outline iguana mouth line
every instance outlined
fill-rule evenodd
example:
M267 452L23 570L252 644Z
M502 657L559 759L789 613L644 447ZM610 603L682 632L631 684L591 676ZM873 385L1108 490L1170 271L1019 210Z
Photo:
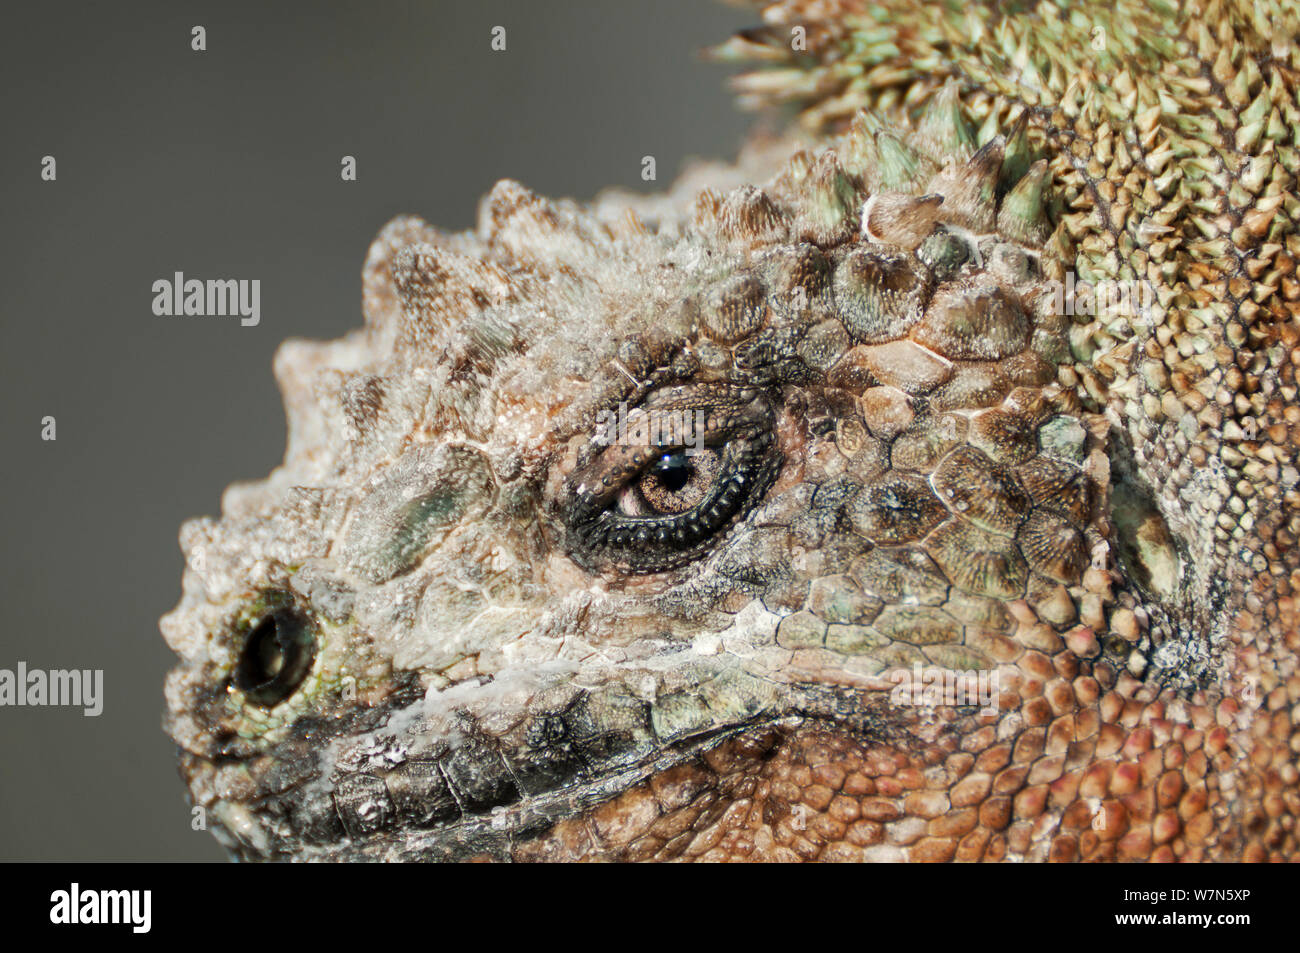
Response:
M458 817L425 826L409 812L430 807L426 804L397 804L390 787L383 787L392 805L388 810L368 811L356 802L356 794L341 794L361 779L371 783L372 804L381 802L384 779L380 773L363 770L344 774L331 785L328 795L333 813L347 834L342 840L301 846L293 851L294 858L309 861L336 860L363 860L464 859L478 854L506 857L512 844L541 834L560 821L580 816L657 775L691 761L724 742L745 733L790 730L805 721L802 715L767 713L696 734L687 739L665 744L635 763L584 776L551 789L527 793L517 789L519 796L507 803L476 807L468 792L451 787ZM311 780L246 805L260 829L252 832L227 823L231 845L246 860L288 860L289 852L277 849L276 827L287 817L292 817L296 806L321 793L319 780ZM421 761L406 764L435 764Z
M757 746L770 751L782 737L808 724L831 725L863 741L891 740L908 746L916 743L886 708L868 703L853 689L809 682L793 691L791 704L762 708L747 716L687 728L646 741L606 740L614 748L603 757L589 749L567 765L556 765L553 773L538 772L537 749L509 749L468 732L452 743L380 765L360 761L329 771L312 762L304 779L265 796L248 799L232 819L220 801L214 804L230 847L245 860L460 860L483 855L507 860L514 846L544 834L559 822L581 817L658 775L699 759L715 748L741 736L770 740ZM221 759L194 758L191 774L214 769ZM975 707L958 707L956 715L976 717ZM272 758L277 764L292 760L287 756Z

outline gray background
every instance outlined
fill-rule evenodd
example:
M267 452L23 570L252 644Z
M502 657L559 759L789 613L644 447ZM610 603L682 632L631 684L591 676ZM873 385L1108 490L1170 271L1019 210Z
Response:
M182 563L175 536L183 518L216 511L225 485L268 473L281 459L286 429L269 365L278 342L289 336L332 338L361 323L359 270L371 236L393 215L410 211L447 230L471 227L478 199L499 177L514 177L543 194L588 199L607 184L641 189L640 157L653 153L665 187L689 155L732 157L749 122L731 108L722 67L699 62L698 49L756 21L756 13L695 0L416 3L383 0L366 4L175 3L6 5L0 25L0 252L3 258L0 400L0 537L4 539L0 667L103 668L107 703L98 719L65 709L0 708L0 860L217 860L223 856L208 833L192 832L170 742L161 732L161 683L173 659L157 632L157 619L177 601ZM261 278L261 324L244 329L236 318L164 318L151 314L152 282L178 270L195 277ZM340 157L357 156L358 182L340 182ZM207 27L208 52L189 49L193 24ZM57 157L57 182L40 181L41 156ZM490 51L490 29L507 27L508 52ZM40 419L57 417L58 441L40 440Z

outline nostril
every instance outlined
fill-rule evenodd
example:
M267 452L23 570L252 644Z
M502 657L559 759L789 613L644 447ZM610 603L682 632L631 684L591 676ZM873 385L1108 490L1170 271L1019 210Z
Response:
M233 678L234 686L245 693L247 698L256 704L269 707L279 704L291 695L301 683L310 669L314 659L316 642L312 625L302 614L292 610L279 610L263 618L249 630Z

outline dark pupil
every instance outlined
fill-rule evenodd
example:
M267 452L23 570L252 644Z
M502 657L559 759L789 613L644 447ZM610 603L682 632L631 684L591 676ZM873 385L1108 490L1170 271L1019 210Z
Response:
M234 677L235 686L246 693L249 700L264 706L274 706L291 695L310 669L314 654L315 641L307 627L297 615L290 611L279 611L261 620L248 634Z
M679 492L687 483L695 471L694 465L684 451L679 451L666 454L655 464L653 471L662 486L670 492Z

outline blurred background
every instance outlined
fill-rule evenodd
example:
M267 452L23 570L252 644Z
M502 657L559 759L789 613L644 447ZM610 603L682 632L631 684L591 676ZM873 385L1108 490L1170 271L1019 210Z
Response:
M607 185L646 191L668 186L688 157L732 157L750 121L732 108L722 66L701 62L697 51L756 21L756 12L695 0L613 4L605 0L504 0L197 4L161 2L8 4L0 18L0 143L0 317L0 455L3 621L0 625L0 667L104 669L104 714L88 719L77 709L0 707L0 860L220 860L224 856L208 832L193 832L171 742L161 732L163 676L173 662L156 622L179 598L178 526L189 516L217 513L221 490L232 481L261 478L281 461L286 431L270 364L277 343L291 335L331 339L361 324L359 270L372 235L393 215L411 212L448 231L472 227L478 199L501 177L515 178L544 195L586 200ZM242 328L238 318L154 317L152 283L179 271L198 278L260 278L261 323ZM656 156L659 183L640 181L643 155ZM339 179L343 155L357 157L357 182ZM190 50L194 25L206 27L207 52ZM57 441L41 441L41 419L56 417ZM57 159L57 181L40 180L45 155ZM506 27L506 52L491 51L491 30Z

